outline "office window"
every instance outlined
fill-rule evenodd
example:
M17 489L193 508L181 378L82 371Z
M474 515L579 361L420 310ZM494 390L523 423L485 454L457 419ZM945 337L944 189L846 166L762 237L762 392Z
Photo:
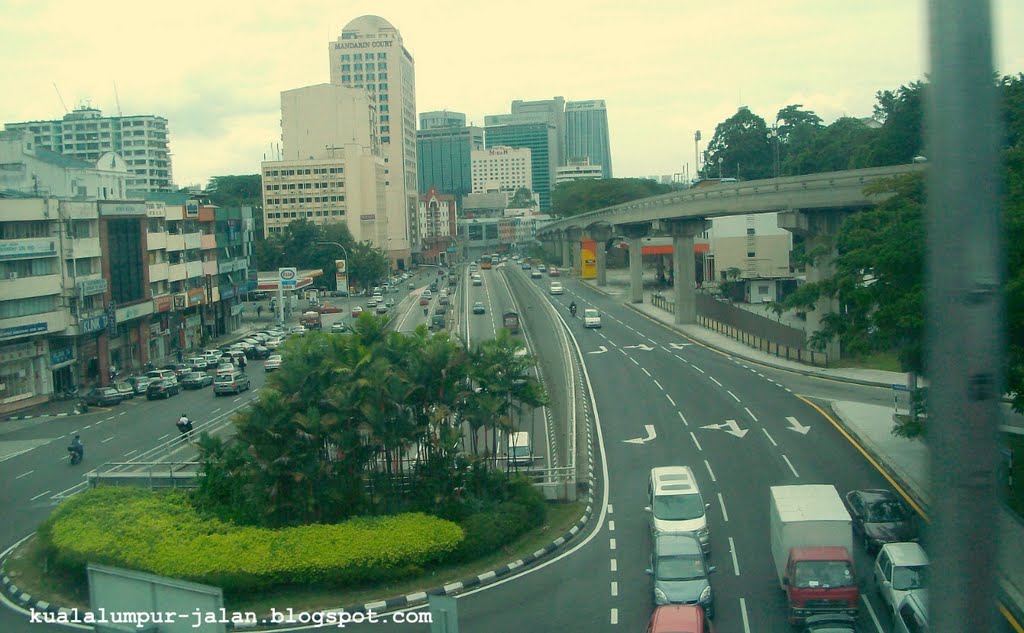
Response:
M755 229L753 228L747 228L746 231L747 235L754 235L755 233Z
M755 252L753 251L748 251L747 253L747 257L755 257Z

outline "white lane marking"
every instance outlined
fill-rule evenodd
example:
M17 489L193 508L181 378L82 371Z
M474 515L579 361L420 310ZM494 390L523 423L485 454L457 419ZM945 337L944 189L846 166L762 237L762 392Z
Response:
M645 368L641 368L644 373L649 377L651 377L651 373Z
M708 471L712 481L715 482L717 481L709 463L708 460L704 460L704 462Z
M722 384L713 377L710 377L709 375L709 379L717 385L721 387L723 386Z
M603 333L599 332L598 331L598 335L603 338L607 339L607 338Z
M612 581L611 584L611 596L613 597L617 597L618 595L618 584L616 581Z
M729 521L723 496L720 492L717 495L719 500L723 515L724 523Z
M639 364L637 360L633 358L630 358L630 359L635 365L639 366Z
M627 355L628 357L628 354L624 349L620 348L619 347L620 352L624 355Z
M694 433L690 432L691 437L693 441L697 447L698 451L702 451L702 448Z
M682 413L677 411L677 413L680 419L683 421L684 425L688 426L688 423Z
M745 410L756 423L758 420L754 414L750 411L750 409L745 407Z
M608 504L607 507L607 514L613 514L613 508L612 504Z
M736 402L740 402L740 399L734 394L729 390L727 390L727 393L731 396L733 397Z
M672 398L669 394L666 394L667 399L668 399L673 406L676 406L676 404Z
M692 365L691 363L691 367L702 374L703 374L707 373L705 372L701 369L695 365Z
M52 490L48 490L44 492L31 498L30 501L33 501L50 493L51 491Z
M786 455L783 454L782 456L791 470L793 472L794 476L799 478L799 475Z
M610 560L610 571L612 572L616 572L617 570L617 559L614 558Z
M616 549L616 540L615 538L611 538L609 543L611 551Z
M118 414L118 416L122 416L126 414L128 412L122 412Z
M127 457L128 457L137 452L137 449L130 451L125 453L124 456Z
M158 438L158 441L161 441L167 438L170 434L166 434Z
M745 600L742 596L740 599L740 604L742 619L743 623L744 633L750 633L750 630L748 616Z
M861 594L861 599L866 606L869 614L871 618L875 625L877 631L881 633L883 629L875 613L871 604L867 599L865 594Z
M85 429L88 429L92 427L91 423L90 425L85 425L87 426L83 427L83 431Z
M210 413L213 414L214 414L220 411L222 409L219 407L215 409Z
M106 421L113 420L115 416L114 417L113 415L109 417L104 419L104 421Z
M17 476L16 479L20 479L24 477L33 473L34 473L34 470L31 470Z
M734 567L734 574L739 577L740 573L736 551L734 541L732 537L729 537L730 550L733 563Z
M612 608L610 612L610 624L618 624L618 608Z
M778 446L774 439L772 437L767 430L767 429L762 428L762 430L767 437L770 442L776 447Z
M656 380L654 380L654 382L659 389L663 391L664 391L664 389L662 385Z
M615 524L613 520L609 520L609 531L614 531L615 529Z
M115 438L112 436L106 439L102 440L101 443L105 443L110 441Z
M239 402L243 398L240 396L232 400L235 402Z

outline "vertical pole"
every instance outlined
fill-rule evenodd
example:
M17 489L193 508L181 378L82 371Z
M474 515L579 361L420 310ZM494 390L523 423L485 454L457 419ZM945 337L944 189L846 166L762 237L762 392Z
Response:
M278 320L279 324L284 325L284 312L283 289L283 285L281 280L279 278L278 283Z
M927 176L925 366L930 382L928 436L931 452L932 525L928 541L932 562L930 612L933 633L998 630L995 605L998 531L996 492L998 455L996 441L1004 383L1006 333L1003 296L1004 238L1000 205L999 122L991 47L991 2L984 0L929 0L930 78L926 94L926 143L930 165Z

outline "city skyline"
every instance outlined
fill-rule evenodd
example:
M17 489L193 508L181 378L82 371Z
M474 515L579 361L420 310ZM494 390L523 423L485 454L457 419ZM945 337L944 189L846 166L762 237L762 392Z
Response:
M698 129L707 143L718 124L744 105L768 120L783 106L799 102L830 122L841 116L870 117L877 92L926 78L926 4L886 3L837 8L798 0L768 7L739 0L724 8L663 7L650 2L621 6L611 3L522 4L519 11L496 22L487 7L469 7L447 0L427 6L401 1L379 3L356 0L343 8L317 0L284 6L255 4L242 13L185 0L148 17L158 18L167 33L188 33L185 42L154 39L149 28L136 28L134 19L149 15L112 0L84 7L59 1L41 5L17 2L6 10L0 26L0 63L9 96L0 107L0 123L56 119L85 101L108 116L150 114L167 118L176 185L204 184L214 175L258 173L260 163L280 140L279 93L286 89L325 82L329 72L323 51L349 21L363 15L379 15L397 28L416 63L418 111L449 110L467 113L467 124L482 126L484 115L506 112L512 100L543 100L559 94L569 101L601 99L607 103L612 153L618 178L675 173L693 169L693 133ZM1018 74L1024 67L1024 43L1012 37L1014 25L1024 24L1024 7L1009 0L995 1L994 58L998 74ZM538 44L527 48L500 44L521 40L525 32ZM458 37L437 38L438 32L463 34Z

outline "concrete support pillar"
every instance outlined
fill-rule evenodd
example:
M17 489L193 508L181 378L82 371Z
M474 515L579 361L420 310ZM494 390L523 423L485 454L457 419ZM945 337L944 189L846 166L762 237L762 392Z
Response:
M569 228L566 232L572 251L572 255L571 266L575 271L578 276L581 272L581 242L583 234L582 230L577 228Z
M650 224L638 224L636 225L624 225L622 228L624 236L628 239L629 252L630 302L635 303L643 303L642 260L642 238L646 236L650 229Z
M604 225L597 225L586 228L587 233L590 239L595 240L595 249L597 280L597 286L602 287L607 285L606 256L606 246L607 242L612 236L612 231L610 226Z
M675 298L674 323L679 324L692 324L696 322L695 276L694 237L710 228L711 222L700 217L693 219L685 219L662 221L662 227L673 239L673 271Z
M802 236L805 240L805 252L810 253L820 248L820 254L806 268L806 279L809 284L830 278L834 273L834 261L837 254L833 239L848 212L843 210L825 210L812 212L798 211L779 212L777 219L777 226ZM813 310L808 310L806 322L808 335L821 331L826 315L839 312L839 302L837 298L822 297L817 301ZM830 363L841 358L841 347L838 338L832 338L823 348Z
M566 233L563 230L560 243L561 247L561 256L562 268L568 270L572 265L572 253L571 244Z

